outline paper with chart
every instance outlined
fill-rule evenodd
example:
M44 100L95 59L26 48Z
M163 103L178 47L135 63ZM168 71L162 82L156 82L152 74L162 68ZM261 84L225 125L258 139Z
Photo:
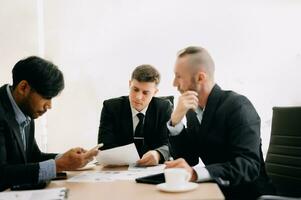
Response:
M131 143L131 144L114 148L106 150L102 150L97 156L96 158L99 164L106 165L129 165L137 162L140 158L134 143Z
M53 189L47 189L37 190L21 191L17 191L1 192L0 195L0 200L55 200L62 200L66 199L68 189L64 188L55 188Z
M134 170L116 171L106 171L88 172L84 172L71 178L66 181L69 182L109 182L121 180L134 180L139 177L155 174L163 172L163 171L162 167L158 168L153 169L155 170L149 169Z
M131 164L130 166L129 164L128 171L155 171L159 173L164 171L162 170L164 170L166 166L165 164L161 164L153 166L140 166L135 164Z

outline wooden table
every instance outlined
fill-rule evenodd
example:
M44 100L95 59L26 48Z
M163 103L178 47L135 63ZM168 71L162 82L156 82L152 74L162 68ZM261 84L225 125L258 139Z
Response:
M52 181L48 187L49 188L61 187L65 187L69 189L69 193L68 200L93 200L97 199L102 200L175 200L179 199L183 200L187 199L192 200L200 200L204 199L209 200L221 200L225 198L216 183L200 183L197 189L191 191L180 193L172 193L162 192L157 189L155 185L147 184L136 183L135 181L117 181L111 182L89 183L82 183L67 182L64 180L62 181ZM96 166L93 170L104 170L108 169L100 166ZM81 172L68 172L68 177L71 177Z

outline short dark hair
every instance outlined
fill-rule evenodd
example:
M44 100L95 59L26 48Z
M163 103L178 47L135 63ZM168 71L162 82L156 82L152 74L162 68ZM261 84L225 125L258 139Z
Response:
M132 74L131 80L135 79L140 82L155 82L157 86L158 85L160 81L160 75L157 69L150 65L147 64L141 65L135 68Z
M50 99L58 95L64 88L64 79L63 74L58 68L58 67L51 62L36 56L31 56L21 60L16 63L12 70L13 82L13 90L22 80L26 80L33 89L39 94L45 98Z

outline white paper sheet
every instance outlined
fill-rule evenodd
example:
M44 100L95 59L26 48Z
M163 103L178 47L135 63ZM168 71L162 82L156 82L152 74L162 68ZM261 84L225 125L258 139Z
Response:
M134 143L131 143L131 144L114 148L106 150L102 150L97 156L96 158L99 164L108 165L129 165L137 162L140 158Z
M138 166L135 164L131 164L130 166L129 164L128 170L131 171L156 171L158 173L163 172L163 170L164 170L166 166L165 164L161 164L154 166Z
M67 188L54 188L52 189L33 190L25 191L17 191L1 192L0 195L0 200L55 200L62 200L66 199Z
M134 180L139 177L160 173L160 171L156 170L142 170L138 171L108 171L88 172L84 172L71 178L66 181L68 182L110 182L120 180Z

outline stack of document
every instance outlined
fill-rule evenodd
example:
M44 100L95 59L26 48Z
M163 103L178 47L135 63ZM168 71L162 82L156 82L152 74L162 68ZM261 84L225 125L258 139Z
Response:
M15 191L1 192L0 195L0 200L55 200L63 200L67 199L67 197L68 189L64 188L54 188L52 189L33 190L23 191Z

